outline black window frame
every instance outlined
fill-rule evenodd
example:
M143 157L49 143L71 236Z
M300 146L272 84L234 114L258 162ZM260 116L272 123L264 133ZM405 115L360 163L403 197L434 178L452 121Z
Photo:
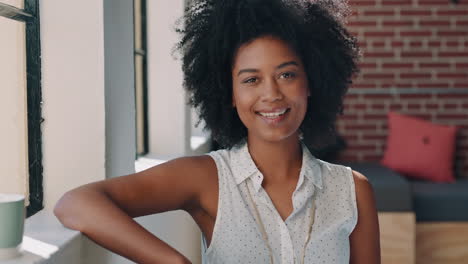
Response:
M24 9L20 9L0 2L0 16L25 23L26 57L27 106L28 140L28 160L29 182L29 204L26 209L27 217L31 216L43 209L43 177L42 154L42 137L41 124L44 120L42 117L42 102L41 79L41 57L40 34L39 0L24 0Z

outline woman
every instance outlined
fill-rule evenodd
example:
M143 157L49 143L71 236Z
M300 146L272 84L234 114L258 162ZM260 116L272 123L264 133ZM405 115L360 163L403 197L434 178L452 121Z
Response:
M193 106L197 107L213 138L225 148L200 156L179 158L138 173L84 185L65 194L57 204L54 212L65 226L82 232L99 244L138 263L190 263L185 257L133 221L134 217L181 209L190 214L203 233L203 262L209 263L380 263L379 231L373 191L365 176L344 166L329 163L316 158L312 153L333 141L336 134L333 128L337 115L342 112L342 102L353 74L357 72L358 51L355 40L348 33L341 22L346 6L333 1L275 0L214 0L208 1L193 1L184 18L185 28L178 31L183 35L178 47L182 51L185 82Z

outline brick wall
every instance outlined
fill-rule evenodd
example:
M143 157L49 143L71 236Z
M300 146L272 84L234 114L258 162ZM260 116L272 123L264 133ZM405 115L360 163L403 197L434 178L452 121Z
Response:
M392 110L418 117L440 124L449 124L461 127L457 137L456 168L457 174L468 178L468 0L459 0L458 5L449 0L349 0L353 13L348 22L348 28L358 39L363 55L360 63L361 73L357 75L346 99L344 114L338 121L337 125L341 135L345 137L348 147L340 156L340 160L357 161L376 161L381 159L384 152L387 133L387 111Z

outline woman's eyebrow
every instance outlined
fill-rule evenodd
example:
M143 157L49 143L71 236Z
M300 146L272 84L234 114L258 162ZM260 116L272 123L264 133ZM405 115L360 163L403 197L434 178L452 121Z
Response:
M276 69L278 69L291 65L299 66L299 64L295 61L288 61L290 62L286 62L281 64L276 67Z
M278 69L291 65L299 66L299 64L295 61L288 61L290 62L285 62L277 66L276 69ZM243 69L238 72L237 76L238 76L243 73L247 72L254 73L259 71L257 69L247 68L248 69Z
M237 76L238 76L243 73L248 72L252 72L254 73L259 71L257 69L253 69L249 68L247 69L243 69L238 72Z

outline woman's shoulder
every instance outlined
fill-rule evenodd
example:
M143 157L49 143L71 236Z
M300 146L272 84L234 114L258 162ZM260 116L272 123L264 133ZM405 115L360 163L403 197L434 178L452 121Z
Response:
M211 159L216 166L220 167L222 167L218 169L221 169L224 167L229 168L231 167L232 163L235 163L236 158L240 156L241 147L233 147L229 149L228 148L224 148L210 151L203 156L207 157L211 157Z
M353 178L354 176L350 173L354 171L348 166L341 164L323 160L321 159L315 158L316 162L320 165L322 173L322 175L331 177L332 178L336 179L336 177L342 176L345 178Z
M336 178L340 176L345 176L342 178L346 178L351 181L355 188L356 196L357 199L364 197L368 197L373 194L372 186L366 176L348 166L341 164L328 162L323 160L317 159L321 165L322 169L322 174L330 176L331 180L336 181ZM323 173L324 171L329 173Z
M200 178L211 178L216 175L216 164L212 157L209 157L213 155L203 154L201 155L191 156L187 156L173 161L177 162L177 166L184 167L189 171L192 171L194 178L198 178L198 180L203 180Z
M342 164L333 163L322 161L322 163L329 168L331 172L335 173L329 173L331 180L336 180L337 177L341 175L348 179L351 186L351 190L355 189L353 195L355 197L356 205L358 209L358 215L360 215L360 218L373 217L376 213L376 205L374 193L372 186L367 177L363 174L358 171L354 170L350 167Z
M375 209L375 201L374 192L371 184L367 178L366 176L359 172L351 169L354 182L356 196L357 204L358 202L358 207L365 208L364 211L368 211L373 212Z
M354 180L354 182L360 184L360 185L368 183L368 180L366 176L350 167L349 166L338 163L334 163L316 158L316 159L322 167L326 169L334 175L338 173L339 172L346 172L343 174L346 174Z

